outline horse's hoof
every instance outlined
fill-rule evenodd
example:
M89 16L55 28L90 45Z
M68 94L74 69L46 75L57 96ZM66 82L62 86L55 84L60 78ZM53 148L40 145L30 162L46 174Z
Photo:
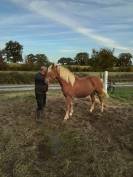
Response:
M68 114L67 116L64 117L64 120L68 120L69 118Z
M71 116L69 117L71 117L73 113L68 114Z
M93 110L90 109L90 112L91 114Z

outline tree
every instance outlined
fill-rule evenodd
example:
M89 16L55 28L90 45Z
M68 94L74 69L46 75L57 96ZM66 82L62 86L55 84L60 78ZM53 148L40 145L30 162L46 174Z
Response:
M59 59L58 62L59 63L64 65L65 64L69 65L74 64L74 60L71 58L67 58L63 57Z
M49 63L48 57L44 54L36 54L35 57L35 63L37 63L39 65L49 65L50 61Z
M12 42L14 41L10 41L6 43L5 50L7 58L7 62L8 61L15 63L21 61L19 62L23 61L22 54L23 46L18 42L16 41Z
M93 67L97 68L101 70L105 70L113 67L115 63L115 58L113 54L114 53L114 49L112 50L111 50L107 48L104 48L100 49L100 51L98 51L94 49L93 48L92 53L91 60L92 58Z
M49 61L47 56L44 54L39 54L33 55L35 54L30 54L26 56L26 61L25 59L26 64L33 65L34 64L38 67L42 66L40 65L46 65L47 67L50 63L50 61Z
M120 66L125 67L133 65L132 64L132 60L133 56L129 53L120 53L118 58L118 62L117 65Z
M75 58L75 62L80 65L88 65L89 63L89 54L85 52L81 53L78 53Z
M98 56L98 54L99 52L94 49L92 49L92 53L90 61L90 65L94 67L96 64L96 60Z
M4 64L5 58L5 51L4 50L0 50L0 65Z
M26 62L27 64L31 64L31 65L35 63L36 59L36 56L33 54L28 54L26 57Z

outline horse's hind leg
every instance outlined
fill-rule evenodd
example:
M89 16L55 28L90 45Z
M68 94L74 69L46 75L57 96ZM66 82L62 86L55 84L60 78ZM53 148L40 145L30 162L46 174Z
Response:
M64 120L70 119L69 118L71 106L71 101L72 101L71 97L66 97L66 104L67 108L65 118L64 116Z
M104 106L103 99L103 95L102 94L98 94L98 97L100 101L101 105L101 112L103 112Z
M92 103L90 110L91 113L94 109L95 103L95 94L93 93L90 95Z

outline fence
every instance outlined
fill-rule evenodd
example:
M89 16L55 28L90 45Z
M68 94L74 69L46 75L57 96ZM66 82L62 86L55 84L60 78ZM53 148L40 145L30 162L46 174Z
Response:
M133 82L116 82L113 80L109 80L108 73L108 71L105 71L103 75L104 87L105 91L108 92L109 95L118 99L118 98L122 100L122 101L126 100L128 103L132 102L133 98Z
M113 74L108 72L108 71L103 72L105 73L101 73L101 77L103 78L104 86L105 91L112 94L120 94L121 96L126 95L129 93L133 95L133 74L129 73L124 74L124 76L121 80L116 76L118 75L113 75ZM28 84L24 85L26 84L20 85L10 85L6 84L8 85L0 85L0 92L13 91L23 91L34 90L34 84ZM60 89L60 86L58 84L54 84L50 86L51 91L52 90L56 90ZM94 75L99 75L99 73L86 73L87 76L89 74ZM124 81L126 81L122 79L124 78L125 80L126 76L125 78L126 74L128 76L126 82L121 82ZM118 73L113 73L116 74ZM4 76L3 79L5 78Z

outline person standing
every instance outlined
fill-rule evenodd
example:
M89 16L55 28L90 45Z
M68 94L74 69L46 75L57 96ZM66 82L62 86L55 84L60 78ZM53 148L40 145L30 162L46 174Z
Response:
M42 114L46 104L46 94L48 90L48 81L47 83L46 78L47 68L45 66L41 66L40 70L35 76L35 95L37 103L36 115L36 119L37 121L41 121L42 117Z

